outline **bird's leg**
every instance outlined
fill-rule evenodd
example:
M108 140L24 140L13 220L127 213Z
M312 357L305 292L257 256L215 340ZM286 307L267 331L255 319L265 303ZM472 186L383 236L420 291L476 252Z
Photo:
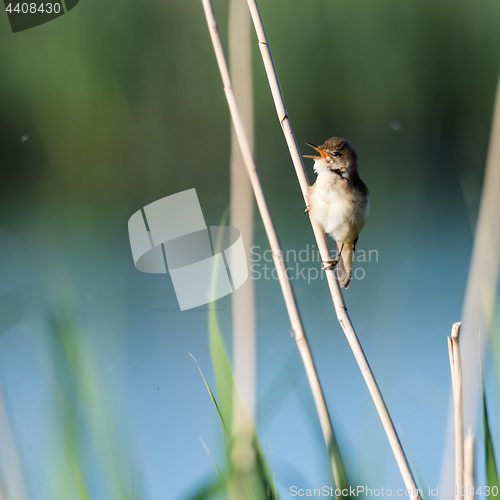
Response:
M340 260L343 248L344 248L344 244L342 244L342 246L338 255L335 259L329 260L325 262L323 262L323 265L322 270L326 270L333 269L337 266Z
M343 247L344 249L344 244L342 244L341 249L337 258L339 261L342 253Z
M307 205L305 210L304 213L306 214L310 211L310 207Z

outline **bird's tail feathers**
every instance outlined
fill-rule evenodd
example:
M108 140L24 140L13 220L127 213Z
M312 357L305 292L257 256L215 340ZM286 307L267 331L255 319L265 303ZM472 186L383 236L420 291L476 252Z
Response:
M348 289L351 279L352 271L354 248L354 243L345 243L341 253L341 257L339 263L337 267L337 276L341 287ZM342 247L342 244L337 243L338 251L339 253Z

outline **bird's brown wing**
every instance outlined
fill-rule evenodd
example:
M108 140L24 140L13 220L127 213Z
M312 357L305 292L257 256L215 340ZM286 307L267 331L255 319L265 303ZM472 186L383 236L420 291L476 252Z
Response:
M353 184L353 186L365 196L369 196L369 190L365 183L362 181L357 171L355 171L352 175L350 180Z

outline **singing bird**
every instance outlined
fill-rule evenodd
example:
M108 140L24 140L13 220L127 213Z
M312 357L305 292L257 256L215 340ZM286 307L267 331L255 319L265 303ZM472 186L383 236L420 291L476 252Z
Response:
M357 156L351 144L345 139L338 137L332 137L320 146L306 143L319 152L321 156L304 156L315 160L314 170L317 175L316 182L309 188L307 209L312 219L322 227L337 243L338 257L325 263L323 269L332 269L338 264L337 275L342 288L348 288L351 280L354 253L359 235L364 225L369 212L369 190L360 177L357 168Z

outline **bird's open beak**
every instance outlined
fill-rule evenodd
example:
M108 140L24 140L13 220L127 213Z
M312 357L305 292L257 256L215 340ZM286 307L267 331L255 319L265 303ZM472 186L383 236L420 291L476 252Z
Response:
M328 157L328 154L326 153L317 146L313 144L309 143L305 143L309 146L313 148L319 152L321 156L305 155L302 156L306 158L319 159Z

